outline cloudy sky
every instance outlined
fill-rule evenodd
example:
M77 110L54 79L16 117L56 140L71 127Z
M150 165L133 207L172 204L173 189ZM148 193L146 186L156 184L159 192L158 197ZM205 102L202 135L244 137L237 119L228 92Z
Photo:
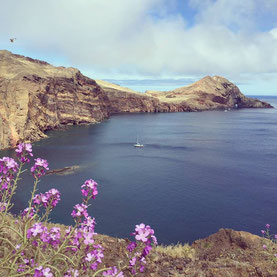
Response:
M246 95L277 95L277 0L0 0L0 49L6 49L16 53L44 60L55 65L71 66L79 68L84 74L96 79L109 79L121 84L142 90L151 86L172 88L182 86L208 75L221 75L236 83ZM15 43L10 43L9 38L17 37Z

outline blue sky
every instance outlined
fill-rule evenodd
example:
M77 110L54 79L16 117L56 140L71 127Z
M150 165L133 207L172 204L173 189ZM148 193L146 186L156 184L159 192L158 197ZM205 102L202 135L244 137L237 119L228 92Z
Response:
M84 74L96 79L112 80L123 85L144 89L157 87L169 89L182 86L208 75L222 75L237 84L243 93L253 95L277 95L277 0L130 0L8 0L0 0L1 9L0 14L0 48L9 50L16 53L44 60L55 65L78 67ZM14 44L8 40L13 37L17 37Z

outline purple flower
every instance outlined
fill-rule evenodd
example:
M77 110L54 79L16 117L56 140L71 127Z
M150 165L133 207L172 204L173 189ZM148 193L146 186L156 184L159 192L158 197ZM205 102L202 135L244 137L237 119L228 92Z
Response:
M98 193L97 187L98 185L94 180L90 179L88 180L86 180L84 184L80 187L82 188L81 191L83 196L86 197L92 197L94 200L95 198Z
M132 274L136 274L136 263L139 263L139 271L142 272L144 271L146 262L145 258L150 252L152 248L152 243L157 244L157 240L155 236L154 235L154 230L148 225L141 223L141 224L135 226L135 232L131 234L134 235L136 240L141 244L142 243L144 244L144 248L143 248L141 253L137 252L135 254L129 261L129 267L131 271ZM133 252L135 248L136 250L137 243L133 242L127 246L128 252Z
M267 246L265 245L262 246L264 247L262 248L267 249Z
M60 200L60 193L58 190L53 188L54 189L51 189L47 192L44 194L41 193L34 196L33 199L33 204L38 205L42 204L45 208L50 207L51 209L55 207Z
M90 264L90 269L95 270L97 269L98 265L98 264L102 263L102 259L104 256L102 251L102 247L99 245L94 245L95 250L92 251L88 253L87 254L84 260L88 263Z
M44 267L40 266L36 268L35 267L35 272L33 276L35 277L39 277L44 276L42 274L42 270L43 268Z
M57 204L60 200L60 192L56 189L53 188L51 189L47 192L45 193L47 200L47 206L51 206L52 208L56 207Z
M130 252L131 252L137 247L137 243L136 242L132 242L127 246L127 250Z
M133 258L129 260L129 264L131 267L135 266L137 259L138 258L134 257Z
M44 268L41 266L40 266L36 268L35 271L34 275L32 276L36 277L40 277L42 276L49 277L53 277L53 273L52 275L50 268Z
M64 277L78 277L79 275L79 274L78 270L70 269L64 274Z
M13 178L18 169L18 165L15 161L14 159L7 157L2 157L4 158L0 159L0 173L4 174L2 175L0 180L3 186L3 183L5 186L0 189L7 189L8 185L9 187L10 182Z
M7 157L2 157L4 158L0 159L1 165L3 167L0 167L0 172L6 173L6 170L12 169L13 171L17 171L18 165L13 158Z
M270 224L266 224L266 228L269 229L270 228Z
M276 233L274 237L275 237L276 240L277 238L277 234Z
M95 223L95 218L90 218L92 217L88 216L87 217L86 216L81 224L81 227L84 232L90 232L94 233L95 226L96 222Z
M93 253L88 253L85 258L85 260L89 262L93 260L94 260L94 257Z
M111 276L124 277L124 275L122 271L120 272L119 273L117 267L113 266L112 268L108 270L103 272L103 276Z
M53 277L53 273L52 275L50 268L46 268L42 270L43 276L48 277Z
M44 231L46 227L43 226L42 223L35 223L31 228L27 230L27 238L30 239L32 237L36 237L36 236Z
M261 232L264 236L265 233L265 230L261 230Z
M32 145L28 143L21 143L16 147L18 148L14 151L17 152L17 155L22 163L30 162L30 160L28 156L32 157L33 156L32 151Z
M25 208L21 214L22 219L23 218L28 214L28 218L32 218L33 217L35 213L35 210L32 206L29 210L29 208Z
M41 159L42 158L39 158L35 159L35 163L34 166L31 167L31 171L34 177L38 177L38 178L44 175L45 175L46 171L49 170L48 165L48 164L47 160Z
M148 255L152 249L152 246L148 245L147 244L143 250L143 253L142 254L144 257Z
M74 210L72 211L71 215L73 218L80 217L84 216L86 218L88 217L87 208L88 206L82 203L83 204L78 204L74 206Z
M154 230L150 228L150 226L149 225L145 226L145 224L141 223L143 224L137 225L136 224L135 233L135 239L139 241L145 242L149 241L149 240L154 233Z
M84 243L86 245L91 245L95 242L94 241L93 237L94 233L90 232L86 233L83 233Z

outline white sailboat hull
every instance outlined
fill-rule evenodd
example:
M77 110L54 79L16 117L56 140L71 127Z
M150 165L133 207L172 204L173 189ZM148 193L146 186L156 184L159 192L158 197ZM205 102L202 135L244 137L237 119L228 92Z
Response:
M137 147L144 147L144 145L140 144L136 143L138 144L135 144L132 146Z

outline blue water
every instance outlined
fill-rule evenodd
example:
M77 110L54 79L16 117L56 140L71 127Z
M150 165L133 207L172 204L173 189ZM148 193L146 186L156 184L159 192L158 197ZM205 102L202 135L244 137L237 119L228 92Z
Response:
M89 208L90 214L95 217L97 222L96 231L118 237L126 237L134 230L134 225L143 222L154 228L159 242L166 244L181 242L190 242L214 233L221 227L247 231L259 234L265 223L271 223L273 230L277 232L277 138L277 109L244 109L228 112L217 111L205 112L183 113L131 114L115 115L100 124L85 126L76 126L64 131L48 132L49 138L33 144L35 156L47 159L51 169L79 164L80 168L74 174L65 176L50 175L43 177L38 189L42 192L54 187L61 191L62 199L52 216L52 221L68 224L74 223L70 216L73 206L81 201L80 187L85 179L94 178L99 184L99 195ZM21 185L15 198L15 213L27 206L32 178L29 174ZM133 148L137 133L145 148ZM265 99L277 107L277 97ZM10 151L0 151L0 155L12 155Z

